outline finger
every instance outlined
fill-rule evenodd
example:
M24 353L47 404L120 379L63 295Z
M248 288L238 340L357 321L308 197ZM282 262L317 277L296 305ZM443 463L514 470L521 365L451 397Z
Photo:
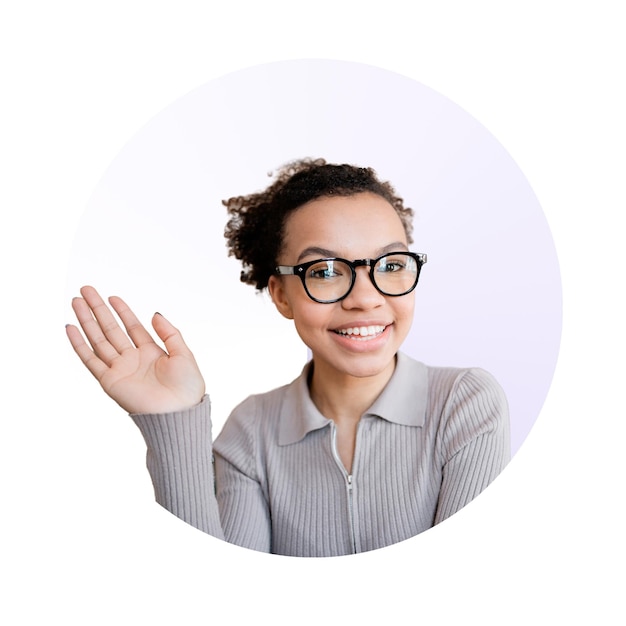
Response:
M86 286L80 289L81 294L91 310L96 320L102 334L106 338L106 342L119 354L124 350L132 346L128 337L119 325L109 308L94 288L89 286ZM98 336L98 340L99 348L105 349L107 355L112 356L108 347L102 342L102 338ZM88 334L88 339L91 339Z
M94 376L99 381L108 369L107 365L99 359L92 349L88 346L79 330L76 326L67 324L66 329L66 333L73 349L87 368Z
M152 320L152 324L160 339L164 342L166 350L170 356L180 356L193 357L190 350L184 341L179 330L172 325L166 318L159 313L155 313Z
M109 301L114 310L120 318L128 334L135 346L139 347L149 343L154 343L154 339L140 322L133 312L123 300L117 296L110 296Z
M99 322L95 317L88 303L83 298L77 297L72 300L72 307L85 336L95 354L104 362L109 365L113 362L113 360L119 357L120 353L108 340L104 334ZM130 346L130 341L126 337L126 341Z

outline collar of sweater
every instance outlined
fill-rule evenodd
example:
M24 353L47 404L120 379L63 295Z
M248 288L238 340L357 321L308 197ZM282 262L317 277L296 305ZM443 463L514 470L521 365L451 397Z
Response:
M403 353L399 351L394 373L382 392L372 405L364 414L374 416L396 424L415 427L422 427L425 419L428 383L428 368L422 363L414 360ZM327 426L331 421L320 413L310 397L307 381L311 363L305 365L300 376L288 386L281 410L279 429L279 445L288 445L301 440L310 432Z

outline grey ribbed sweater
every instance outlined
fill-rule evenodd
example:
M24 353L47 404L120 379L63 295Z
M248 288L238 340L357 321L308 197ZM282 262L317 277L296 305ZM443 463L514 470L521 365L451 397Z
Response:
M452 515L479 494L501 471L510 457L508 409L504 393L493 377L482 369L431 368L399 352L395 372L380 396L360 420L351 477L340 462L334 445L335 425L318 411L308 393L307 377L310 363L292 384L246 399L232 413L212 447L209 399L188 410L169 414L132 415L148 446L147 462L158 502L183 520L212 535L251 549L296 556L333 556L376 549L410 538Z

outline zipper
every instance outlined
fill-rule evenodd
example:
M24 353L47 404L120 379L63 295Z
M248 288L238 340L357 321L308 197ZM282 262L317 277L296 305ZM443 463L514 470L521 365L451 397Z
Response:
M334 423L331 423L331 444L333 456L345 479L348 507L349 526L352 549L353 553L357 554L356 541L356 536L354 524L353 497L353 476L348 473L339 456L336 444L336 427Z

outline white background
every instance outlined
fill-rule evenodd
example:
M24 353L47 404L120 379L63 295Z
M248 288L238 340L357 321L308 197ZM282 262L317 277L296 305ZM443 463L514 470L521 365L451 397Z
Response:
M9 3L0 12L0 57L2 65L1 151L3 404L0 450L2 485L2 612L9 624L62 623L255 623L269 618L273 623L413 623L421 619L446 623L479 620L484 623L622 622L623 515L621 501L624 409L620 402L624 340L621 268L624 154L623 20L618 2L385 2L319 2L313 4L232 2L213 6L207 2ZM404 544L353 558L323 560L287 559L242 551L202 535L153 504L139 436L131 423L82 371L64 338L65 284L70 250L81 215L96 184L128 139L163 108L206 81L249 65L293 58L329 58L368 63L412 77L460 105L493 133L527 177L548 219L560 259L564 293L563 339L554 383L535 427L508 469L488 491L448 522Z

